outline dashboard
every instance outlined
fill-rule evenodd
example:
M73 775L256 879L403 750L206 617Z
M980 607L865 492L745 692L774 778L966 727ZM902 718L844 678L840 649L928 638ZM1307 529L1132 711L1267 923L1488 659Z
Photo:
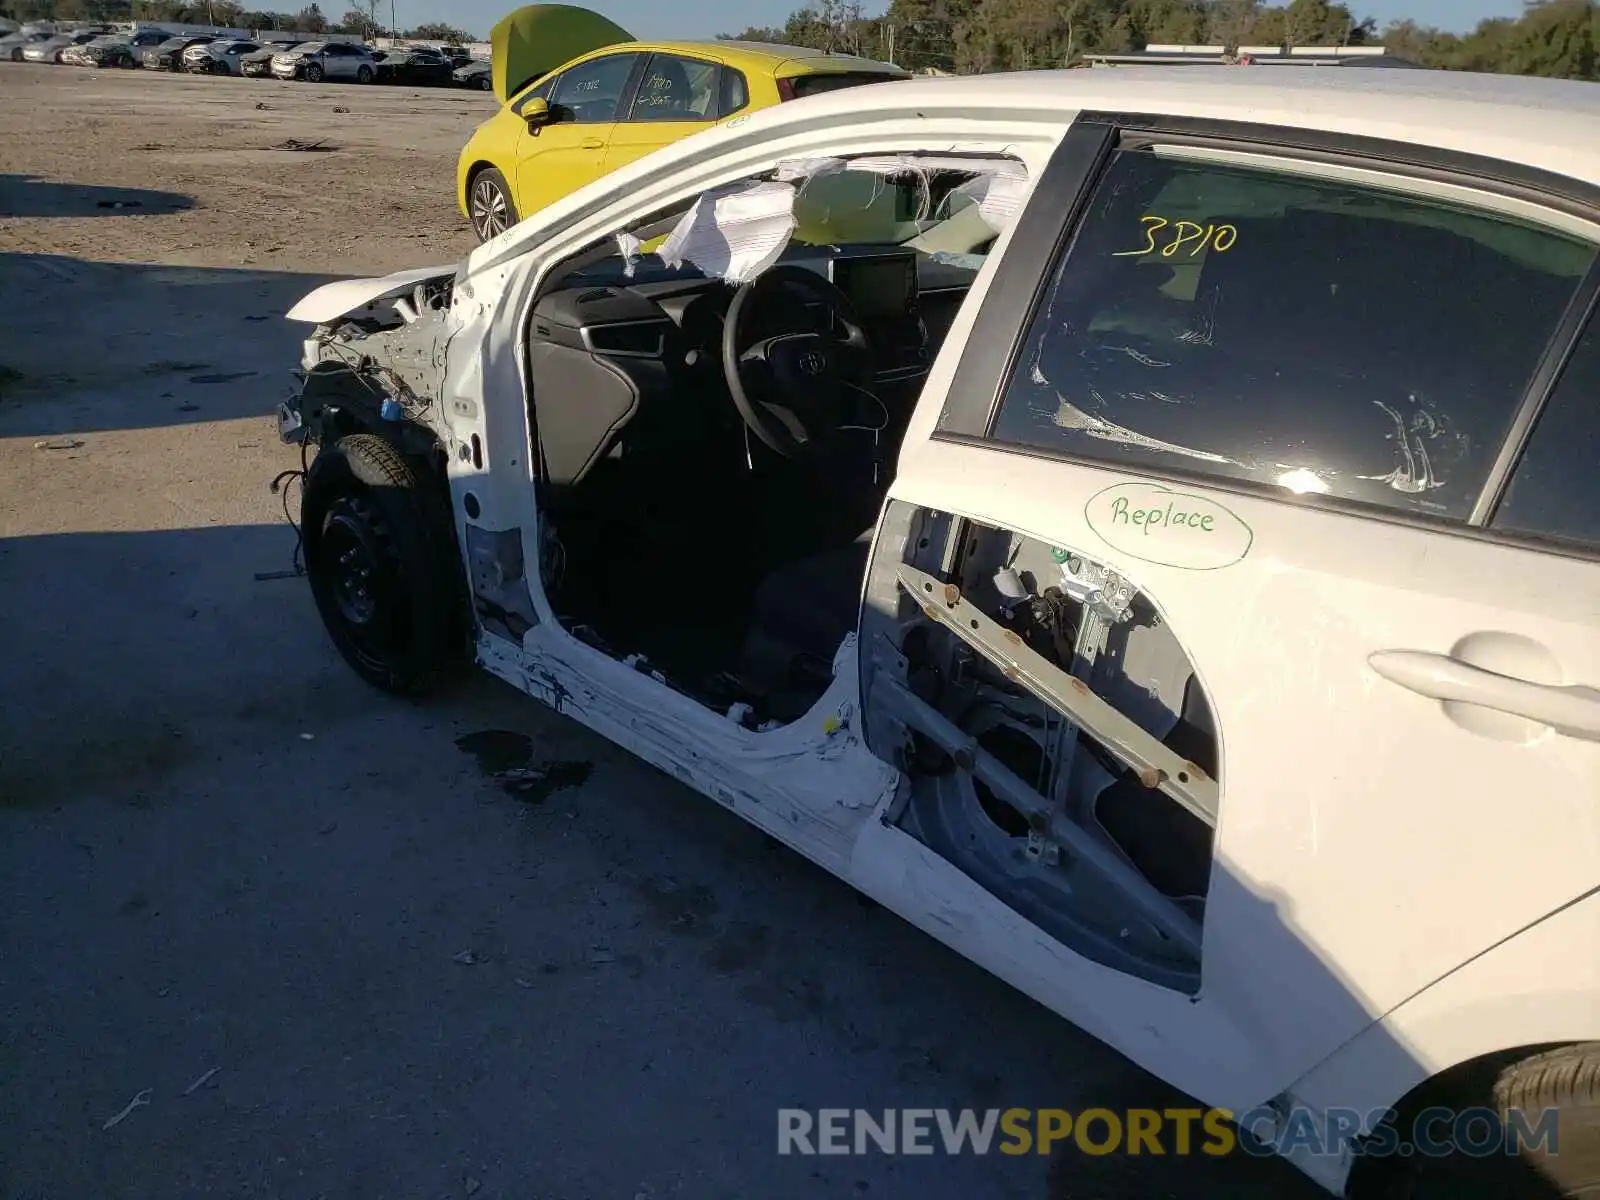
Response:
M629 266L619 257L607 258L569 275L536 301L530 324L529 373L546 476L555 484L575 484L601 459L644 445L661 454L710 437L735 415L722 374L723 321L736 288L687 264L670 268L655 255L643 255ZM849 297L870 342L877 372L872 387L888 409L910 411L942 337L977 273L897 246L792 247L778 261L817 271ZM828 307L794 291L775 290L766 297L750 331L751 341L785 332L831 332L835 319Z

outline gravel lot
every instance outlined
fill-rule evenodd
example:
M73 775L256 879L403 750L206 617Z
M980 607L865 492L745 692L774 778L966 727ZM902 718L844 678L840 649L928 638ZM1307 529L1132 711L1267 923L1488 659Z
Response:
M200 79L1 64L0 71L0 622L8 649L0 696L0 1197L490 1197L591 1200L841 1197L1286 1200L1315 1194L1281 1163L1106 1158L778 1158L778 1107L1167 1105L1182 1102L1119 1057L662 775L488 679L468 680L443 699L412 706L371 693L334 658L301 581L255 579L288 567L294 540L267 482L296 461L266 416L289 386L298 334L279 315L324 277L457 261L472 243L452 198L454 154L491 103L479 93ZM507 795L490 773L518 762L562 764L563 791ZM324 143L322 153L272 150L288 138Z

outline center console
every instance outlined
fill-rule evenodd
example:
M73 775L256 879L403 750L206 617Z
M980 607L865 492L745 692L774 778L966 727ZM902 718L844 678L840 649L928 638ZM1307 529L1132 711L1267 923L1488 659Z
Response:
M877 360L880 380L891 380L925 374L930 360L927 334L919 313L917 255L913 252L895 251L830 259L828 277L851 302L868 334Z

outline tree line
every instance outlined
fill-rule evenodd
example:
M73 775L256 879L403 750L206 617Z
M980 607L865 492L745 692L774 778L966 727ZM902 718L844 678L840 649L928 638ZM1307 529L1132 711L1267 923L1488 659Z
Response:
M891 0L882 16L865 16L859 0L820 0L792 13L783 27L754 27L719 37L786 43L891 60L909 68L964 73L1070 66L1089 54L1137 51L1152 43L1219 44L1232 51L1243 45L1277 47L1382 44L1395 54L1429 67L1600 80L1600 4L1593 0L1525 0L1520 16L1486 20L1462 36L1401 19L1382 28L1347 4L1321 0L1292 0L1280 5L1257 0Z
M48 20L70 21L139 22L221 26L230 28L295 31L313 34L336 33L365 38L391 36L462 44L476 40L468 32L441 22L425 23L400 32L391 31L381 20L390 7L387 0L356 0L338 20L330 18L316 2L295 11L253 10L234 0L0 0L0 15L19 21Z
M963 73L1068 66L1093 53L1135 51L1151 43L1207 43L1226 47L1382 44L1396 54L1430 67L1600 80L1600 3L1595 0L1525 0L1520 16L1487 20L1461 36L1402 19L1381 27L1346 3L1329 0L1289 0L1278 5L1261 0L891 0L882 16L865 16L860 0L819 0L792 13L782 27L752 27L725 37L785 43L888 59L908 67ZM315 2L295 12L250 10L236 0L0 0L0 13L19 20L45 19L168 22L383 37L386 0L356 0L341 18L332 21ZM473 41L464 30L429 22L397 36L446 41Z

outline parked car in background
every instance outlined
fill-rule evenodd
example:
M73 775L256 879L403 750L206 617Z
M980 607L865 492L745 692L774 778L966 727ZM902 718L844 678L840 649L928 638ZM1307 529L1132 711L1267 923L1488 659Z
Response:
M490 34L495 62L504 66L504 76L490 75L502 109L473 132L458 161L458 203L482 241L591 181L650 152L735 116L826 91L911 77L905 69L889 63L795 46L732 41L643 43L598 13L562 5L531 5L504 18Z
M24 47L22 57L24 61L37 63L58 64L63 61L63 53L70 48L80 47L100 35L84 32L50 35L42 40L31 42Z
M472 53L463 46L444 46L438 48L438 52L451 64L453 70L472 62Z
M364 46L342 42L309 42L272 58L271 75L281 79L299 79L313 83L325 80L340 80L371 84L377 77L377 64L371 50Z
M82 41L75 40L61 50L57 60L60 64L72 66L83 66L88 65L87 50L90 44L102 40L102 34Z
M397 48L375 54L378 83L423 86L446 86L452 82L453 68L450 62L437 51L427 48Z
M261 50L260 44L250 40L227 38L208 42L187 48L183 57L183 69L191 73L221 75L242 75L241 65L244 58Z
M132 68L138 66L138 54L142 51L135 51L127 36L113 34L98 37L84 44L73 53L63 54L63 61L78 66L101 68Z
M184 51L193 46L205 44L211 40L208 35L180 35L168 39L143 51L142 64L145 69L177 72L182 69L182 56Z
M83 46L76 64L100 68L137 68L144 51L168 41L171 35L161 30L141 30L131 34L113 34L97 38Z
M472 60L454 70L452 78L455 85L484 91L491 91L493 87L492 78L492 63L484 60Z
M17 62L25 61L24 51L27 46L48 40L55 35L43 32L24 33L14 32L0 37L0 58L5 58Z
M248 77L266 77L271 75L271 65L274 58L279 55L288 53L298 46L305 43L294 41L275 41L264 45L255 52L242 57L239 64L241 74Z

